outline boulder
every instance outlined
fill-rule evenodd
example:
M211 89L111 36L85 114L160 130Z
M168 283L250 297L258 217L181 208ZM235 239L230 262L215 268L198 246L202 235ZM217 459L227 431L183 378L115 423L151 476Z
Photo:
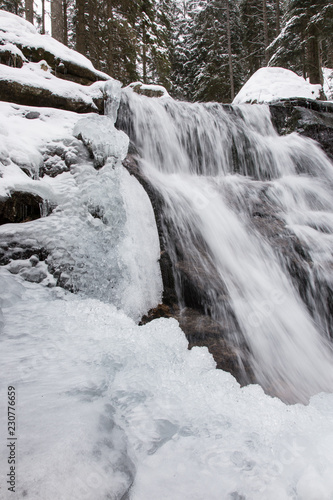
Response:
M269 105L273 124L278 133L282 135L293 132L297 132L302 135L309 137L318 142L329 157L333 160L333 102L321 101L300 98L296 99L284 99Z
M57 108L80 113L98 112L103 114L104 108L104 98L101 96L96 98L93 96L90 100L75 96L71 97L67 95L55 94L52 90L27 83L22 83L13 79L0 79L0 100L11 102L18 104L32 106L40 106Z

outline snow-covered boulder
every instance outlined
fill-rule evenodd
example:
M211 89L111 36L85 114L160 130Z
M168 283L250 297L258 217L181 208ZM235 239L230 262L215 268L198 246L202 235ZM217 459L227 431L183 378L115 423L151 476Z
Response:
M92 63L86 57L67 47L50 36L39 34L36 29L31 23L20 17L4 11L0 11L0 45L5 47L15 55L20 51L20 55L32 62L38 62L45 59L54 72L59 76L65 79L72 80L82 84L88 84L100 80L108 80L110 77L104 73L99 71L94 68Z
M170 97L169 93L167 91L164 86L158 85L148 84L144 84L141 82L133 82L126 88L130 88L135 92L139 94L144 95L148 97Z
M114 81L111 77L95 69L92 64L87 58L57 41L48 35L41 35L31 23L19 17L4 11L0 11L0 100L31 106L45 106L83 113L88 112L94 112L103 113L105 96L104 86L107 81Z
M284 68L276 67L264 67L255 72L238 93L234 99L233 104L253 103L261 103L277 101L283 99L298 98L319 99L322 88L321 85L315 85L311 84L304 79L293 72Z

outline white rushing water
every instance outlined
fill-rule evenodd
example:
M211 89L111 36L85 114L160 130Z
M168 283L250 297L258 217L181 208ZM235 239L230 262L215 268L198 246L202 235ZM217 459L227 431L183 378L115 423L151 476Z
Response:
M255 206L265 197L265 203L292 233L297 234L300 244L305 246L311 257L311 265L306 261L308 281L323 270L327 274L325 287L333 275L329 267L332 262L333 224L332 165L314 142L295 135L279 137L271 124L269 108L264 106L242 106L227 110L217 104L198 104L178 103L169 99L149 99L127 91L124 97L132 117L131 136L142 158L141 164L145 174L159 191L165 202L165 217L175 229L178 247L185 249L209 297L206 305L218 321L225 320L225 302L216 292L219 285L226 287L240 332L250 350L250 361L257 381L267 390L289 401L305 401L314 393L333 390L333 362L332 351L328 341L329 331L325 319L324 291L316 290L311 300L312 312L311 316L283 263L283 258L256 229L251 218ZM234 328L234 343L240 342L240 333ZM177 256L174 251L173 260L176 265ZM212 275L215 283L211 285Z

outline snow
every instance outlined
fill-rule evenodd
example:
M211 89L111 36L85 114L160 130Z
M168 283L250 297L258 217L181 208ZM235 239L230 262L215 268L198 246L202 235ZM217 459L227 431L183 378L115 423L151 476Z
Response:
M230 374L215 369L215 364L206 348L195 348L188 352L184 335L174 319L158 319L141 328L112 305L92 299L76 296L57 288L47 288L23 280L20 276L2 268L0 272L3 317L1 399L5 402L8 385L15 386L17 394L18 463L17 496L35 500L53 500L55 489L59 500L121 498L130 487L129 499L134 500L238 499L249 498L256 500L278 499L321 500L332 498L333 396L321 394L313 398L309 406L287 406L277 399L267 397L258 386L240 387ZM1 448L0 468L3 479L8 468L6 447ZM5 412L0 412L1 428L6 429ZM10 492L5 491L2 498L10 498Z
M254 103L265 103L287 98L301 98L318 99L320 94L321 85L312 85L292 71L278 67L264 67L255 72L245 84L234 99L233 104Z
M333 101L333 69L325 68L323 68L323 89L328 101Z
M23 18L4 11L0 11L0 40L2 44L9 43L19 46L24 46L36 49L40 48L52 54L64 63L73 63L94 72L96 76L102 80L111 79L108 75L95 69L89 59L75 51L67 47L50 36L39 34L34 26Z
M38 63L24 63L22 68L15 68L4 65L0 65L0 81L16 82L22 85L26 85L31 87L40 88L50 91L52 94L64 97L73 100L79 101L91 106L92 108L97 110L97 107L94 103L93 98L102 100L105 82L101 81L96 82L89 86L82 85L69 81L58 78L52 74L46 61L41 61Z

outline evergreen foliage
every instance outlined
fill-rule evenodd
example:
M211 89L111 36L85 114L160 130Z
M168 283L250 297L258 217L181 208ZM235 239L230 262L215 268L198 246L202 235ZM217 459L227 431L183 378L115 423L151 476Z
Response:
M90 58L95 67L122 81L125 85L136 80L164 85L173 96L190 100L230 102L234 94L257 69L265 65L282 66L309 78L311 83L321 83L321 66L333 67L333 0L53 0L58 6L59 14L52 19L52 32L56 38ZM0 0L0 8L19 15L27 15L28 0ZM35 22L43 33L43 16L38 18L35 13Z
M322 76L321 67L323 63L333 67L333 2L325 0L289 0L283 22L283 27L280 34L271 45L272 56L270 61L270 65L277 66L282 66L292 70L305 77L309 77L311 83L322 83Z
M0 3L0 9L4 10L17 15L23 15L24 11L24 5L22 0L1 0Z

